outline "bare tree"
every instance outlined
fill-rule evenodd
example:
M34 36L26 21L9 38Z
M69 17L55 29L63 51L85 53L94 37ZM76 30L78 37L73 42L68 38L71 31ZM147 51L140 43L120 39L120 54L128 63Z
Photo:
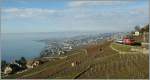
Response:
M138 26L135 26L135 30L138 31L140 31L140 26L136 25Z

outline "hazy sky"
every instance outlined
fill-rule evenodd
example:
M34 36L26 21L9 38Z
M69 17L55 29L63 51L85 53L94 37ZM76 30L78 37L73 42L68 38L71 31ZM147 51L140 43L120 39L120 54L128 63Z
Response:
M131 30L133 29L135 25L144 25L148 23L149 11L148 12L149 8L148 0L141 0L135 1L137 0L129 1L77 1L69 0L71 1L63 0L61 2L57 1L45 0L4 0L2 4L2 16L1 14L2 22L1 27L2 32L6 33L10 33L31 32L47 32L68 31L98 31L102 32L117 31L126 31Z

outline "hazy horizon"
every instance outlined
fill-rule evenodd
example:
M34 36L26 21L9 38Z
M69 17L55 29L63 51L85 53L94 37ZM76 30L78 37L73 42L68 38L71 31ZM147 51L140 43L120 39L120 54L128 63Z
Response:
M44 33L42 34L47 33L71 33L69 32L73 33L77 32L84 33L111 33L124 32L129 32L133 30L128 31L130 30L126 31L111 31L113 32L109 31L110 32L105 31L101 32L102 31L58 31L44 32L1 32L1 34L31 34L34 33L32 34L36 33L34 34L38 33L36 34L42 33L40 34Z

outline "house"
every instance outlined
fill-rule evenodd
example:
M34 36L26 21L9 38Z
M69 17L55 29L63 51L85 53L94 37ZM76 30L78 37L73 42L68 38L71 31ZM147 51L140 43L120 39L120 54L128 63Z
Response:
M4 70L4 74L6 75L11 73L12 72L12 68L9 66L7 66Z
M71 45L67 43L63 43L63 50L68 51L72 50L72 46Z
M139 36L140 34L140 32L139 31L135 31L134 36Z
M32 63L33 67L34 67L38 66L40 63L40 61L34 61L33 65Z
M36 60L31 60L29 61L28 61L26 65L28 69L33 68L39 65L40 63L40 61Z
M66 53L63 51L58 51L59 56L60 55Z
M22 70L24 69L16 64L9 64L4 70L4 74L12 74Z
M32 65L34 61L32 60L29 61L28 60L26 65L28 69L33 68L33 65Z

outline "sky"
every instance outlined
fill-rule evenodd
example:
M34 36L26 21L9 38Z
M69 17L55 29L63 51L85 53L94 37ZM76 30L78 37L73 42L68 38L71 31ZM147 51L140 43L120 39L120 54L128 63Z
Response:
M129 31L133 30L136 25L143 26L147 24L148 24L149 18L149 4L148 0L134 0L128 1L130 0L124 1L110 1L112 0L106 1L96 1L98 0L93 1L87 0L88 1L79 0L75 1L71 0L64 0L60 1L48 0L3 0L1 4L2 9L1 10L1 32L4 33L18 33L39 32L51 32L72 31L91 31L108 32L112 32Z

